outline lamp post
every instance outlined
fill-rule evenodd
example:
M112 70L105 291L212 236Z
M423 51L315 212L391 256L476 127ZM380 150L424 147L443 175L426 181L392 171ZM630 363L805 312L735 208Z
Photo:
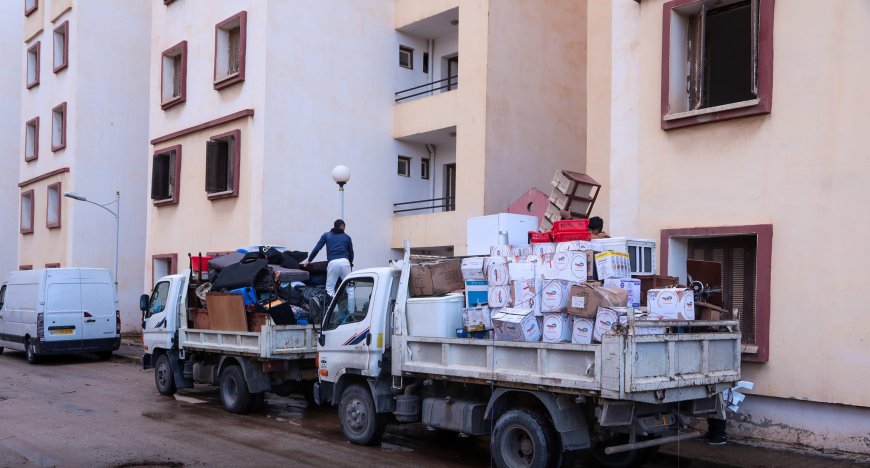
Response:
M344 186L350 179L350 169L343 165L338 165L333 168L332 173L332 177L339 187L340 201L340 219L344 219Z
M63 196L76 200L93 204L100 207L113 215L115 219L116 228L115 237L114 266L114 282L117 296L118 293L118 269L119 247L119 225L120 203L120 193L116 192L114 199L108 202L102 204L89 200L85 196L71 192L65 192ZM115 204L115 211L110 210L107 205Z

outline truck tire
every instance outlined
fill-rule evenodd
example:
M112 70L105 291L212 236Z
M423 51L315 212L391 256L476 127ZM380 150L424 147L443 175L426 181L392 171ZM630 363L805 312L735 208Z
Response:
M263 411L265 407L265 392L251 394L251 396L248 411L251 413L259 413Z
M523 408L510 410L501 415L498 419L493 430L491 440L491 455L495 465L501 468L543 468L557 465L561 455L561 444L559 438L548 419L535 410Z
M158 391L161 395L168 396L173 396L176 392L176 387L173 373L169 358L165 353L159 355L154 370L155 384Z
M344 435L348 441L360 445L375 445L380 443L386 424L386 420L384 416L377 413L373 398L369 389L361 384L356 383L349 386L342 394L339 409L340 424Z
M30 338L26 338L25 343L25 347L26 359L29 364L35 364L39 362L39 357L36 352L35 345L31 342Z
M251 395L249 391L241 368L237 365L230 365L225 368L221 374L220 379L220 395L222 403L226 411L236 414L244 414L249 411L251 399Z

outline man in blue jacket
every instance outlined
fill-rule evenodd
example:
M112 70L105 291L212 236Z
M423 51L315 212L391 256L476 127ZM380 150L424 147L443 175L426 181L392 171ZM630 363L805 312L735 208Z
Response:
M352 242L350 236L345 233L345 222L339 219L334 222L334 227L329 231L324 233L308 257L302 264L307 266L317 255L322 248L326 246L328 264L327 269L327 273L326 292L330 297L334 297L336 286L339 280L345 278L350 274L354 257Z

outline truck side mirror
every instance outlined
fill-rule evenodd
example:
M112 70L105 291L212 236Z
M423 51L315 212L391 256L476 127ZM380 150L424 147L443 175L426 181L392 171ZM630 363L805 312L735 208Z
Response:
M150 299L149 295L145 294L144 294L140 296L139 308L143 313L147 310L149 305Z
M318 338L318 342L320 346L325 346L325 336L324 334L320 334Z

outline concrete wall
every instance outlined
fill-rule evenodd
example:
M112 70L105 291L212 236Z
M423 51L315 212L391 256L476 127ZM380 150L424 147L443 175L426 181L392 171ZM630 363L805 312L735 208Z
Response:
M3 221L0 225L0 269L0 275L18 268L19 206L19 191L17 187L19 167L23 162L22 144L24 132L20 109L22 89L24 88L22 58L25 48L22 41L23 21L23 6L18 2L1 2L0 7L0 55L13 58L0 71L0 95L4 96L4 110L0 115L0 213L3 213Z

